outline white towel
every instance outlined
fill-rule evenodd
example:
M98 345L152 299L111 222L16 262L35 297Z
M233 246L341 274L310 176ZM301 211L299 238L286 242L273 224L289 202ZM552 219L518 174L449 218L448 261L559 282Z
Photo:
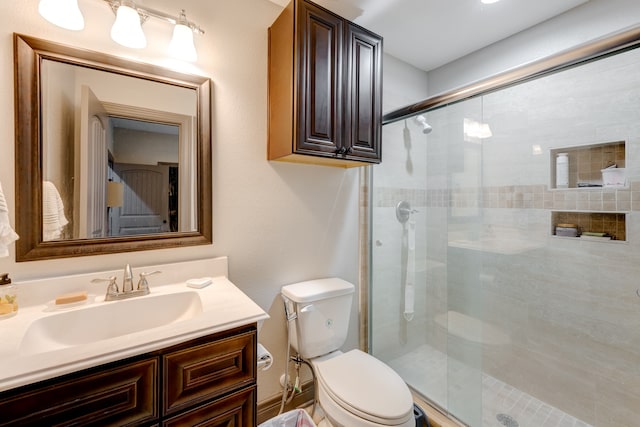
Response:
M61 238L63 227L69 223L64 214L64 206L58 190L52 182L48 181L43 181L43 241L49 241Z
M9 220L9 209L3 192L1 182L0 185L0 257L6 257L9 255L8 246L19 238L11 226Z
M408 221L407 240L407 254L406 277L404 293L404 317L407 321L411 321L414 316L415 283L415 221Z

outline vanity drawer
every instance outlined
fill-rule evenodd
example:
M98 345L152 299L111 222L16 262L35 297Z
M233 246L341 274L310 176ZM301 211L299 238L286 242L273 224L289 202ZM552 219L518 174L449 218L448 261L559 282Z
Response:
M163 414L170 414L194 404L218 397L243 387L255 385L256 351L256 335L255 328L250 328L241 333L235 333L184 349L175 351L162 356L164 389Z
M232 427L256 426L256 413L255 402L256 386L237 392L171 418L163 422L162 427L189 427L193 426L210 427Z
M86 373L80 376L73 376L64 381L41 386L33 390L4 394L0 400L0 426L11 425L32 426L75 425L118 426L139 425L157 419L158 413L156 404L157 396L158 358L153 358L132 363L100 372Z

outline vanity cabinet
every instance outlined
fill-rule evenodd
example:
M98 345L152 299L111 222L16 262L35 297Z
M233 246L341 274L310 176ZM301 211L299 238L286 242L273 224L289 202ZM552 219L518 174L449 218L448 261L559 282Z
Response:
M284 10L269 29L269 124L268 159L284 161L346 167L358 166L381 162L382 74L382 38L375 34L309 1L293 0Z
M158 418L157 402L158 392L158 361L156 357L133 361L120 365L112 365L90 370L3 393L0 397L0 426L106 425L147 425Z
M198 425L215 426L251 426L256 424L256 324L199 338L150 353L0 393L0 426L86 425L113 426L188 426Z

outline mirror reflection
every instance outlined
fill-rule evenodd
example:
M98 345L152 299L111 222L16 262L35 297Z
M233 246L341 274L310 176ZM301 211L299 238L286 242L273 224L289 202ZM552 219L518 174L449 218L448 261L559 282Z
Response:
M211 80L206 77L183 73L98 52L76 48L14 33L16 136L16 230L20 237L16 244L16 262L212 244L212 199Z
M48 59L41 62L42 130L42 241L84 239L193 231L197 230L197 203L195 194L197 162L194 136L197 102L195 90Z

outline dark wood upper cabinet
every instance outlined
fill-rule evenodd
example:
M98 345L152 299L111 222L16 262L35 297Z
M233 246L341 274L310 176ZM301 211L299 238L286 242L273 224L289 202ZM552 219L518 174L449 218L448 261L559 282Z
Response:
M343 112L342 104L343 92L342 82L343 32L343 23L342 19L314 5L300 2L297 19L303 29L296 34L299 53L297 64L300 82L296 103L299 107L296 112L299 125L297 139L297 152L312 154L319 152L333 155L343 144L342 126Z
M381 161L382 74L382 38L311 2L304 0L293 0L284 10L269 29L269 130L268 159L344 167L359 166Z
M349 133L348 142L352 155L377 163L381 161L381 121L382 113L381 96L382 92L381 45L381 39L372 33L352 24L347 27L347 46L346 113L346 128Z

